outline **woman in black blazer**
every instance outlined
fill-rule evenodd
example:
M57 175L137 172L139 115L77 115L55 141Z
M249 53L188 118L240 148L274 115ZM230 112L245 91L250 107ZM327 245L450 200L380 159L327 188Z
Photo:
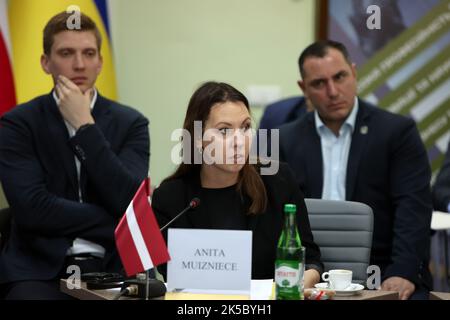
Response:
M170 226L176 228L253 230L252 279L269 279L274 277L277 242L283 227L283 207L285 203L293 203L297 205L297 222L302 244L306 249L306 258L305 287L311 287L319 281L323 266L320 260L320 250L313 240L304 198L296 184L293 174L286 164L273 162L271 167L280 167L270 175L262 175L263 166L248 156L252 139L250 112L248 101L242 93L226 83L207 82L198 89L191 98L185 118L183 141L183 161L174 174L164 180L160 186L153 192L152 205L160 226L164 225L184 209L193 197L201 198L201 205L191 212L186 213Z

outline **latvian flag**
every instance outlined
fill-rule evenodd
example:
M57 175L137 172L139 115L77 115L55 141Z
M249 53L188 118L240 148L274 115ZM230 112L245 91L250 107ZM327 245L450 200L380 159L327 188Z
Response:
M116 245L127 275L131 276L143 271L147 270L171 260L168 251L151 206L149 202L150 181L147 177L141 184L115 231Z

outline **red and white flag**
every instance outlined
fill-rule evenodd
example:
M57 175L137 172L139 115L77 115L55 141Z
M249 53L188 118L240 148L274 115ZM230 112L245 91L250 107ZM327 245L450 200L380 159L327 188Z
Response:
M124 267L128 276L147 270L164 263L170 260L168 250L151 206L149 202L150 188L150 181L147 177L141 184L115 231L116 245Z
M15 87L14 84L12 69L10 57L10 51L9 32L8 23L7 6L5 0L0 0L0 116L2 115L16 105Z

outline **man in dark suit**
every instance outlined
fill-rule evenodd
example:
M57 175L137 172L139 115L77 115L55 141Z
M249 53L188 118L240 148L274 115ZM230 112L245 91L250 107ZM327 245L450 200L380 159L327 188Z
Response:
M50 94L44 95L16 107L2 118L0 124L0 176L5 194L13 213L12 231L5 248L0 257L0 282L7 299L61 299L66 298L59 290L58 279L72 274L74 269L66 270L70 266L78 266L80 273L98 271L119 272L122 268L115 249L114 230L116 225L143 179L147 176L149 160L149 136L147 119L135 110L104 98L96 91L94 84L102 66L100 34L94 22L88 16L81 15L81 29L68 31L66 22L70 15L64 12L53 17L44 28L44 53L40 61L44 71L53 77L55 87Z
M342 44L332 41L319 41L304 50L299 59L299 66L302 79L298 82L305 96L310 99L316 111L282 127L280 131L280 159L288 162L296 174L299 185L306 198L318 198L357 201L369 205L374 211L374 227L371 263L380 266L382 274L382 289L399 291L401 299L416 298L426 299L431 285L431 276L428 269L430 238L430 226L432 209L429 183L431 174L427 154L413 120L381 110L356 97L357 86L355 65L350 62L347 50Z
M259 128L262 129L278 129L282 125L293 121L304 115L307 111L311 111L308 106L306 101L304 97L299 96L297 97L292 97L281 100L268 105L265 109L262 118L261 117Z
M261 139L258 134L255 138L258 144L259 155L264 155L271 156L272 149L271 145L272 133L271 129L279 129L284 124L294 121L313 109L308 100L301 96L297 97L291 97L273 103L267 106L261 119L259 129L267 129L267 140Z
M447 149L447 150L443 164L437 177L435 184L433 188L433 199L434 209L445 212L450 212L450 140Z

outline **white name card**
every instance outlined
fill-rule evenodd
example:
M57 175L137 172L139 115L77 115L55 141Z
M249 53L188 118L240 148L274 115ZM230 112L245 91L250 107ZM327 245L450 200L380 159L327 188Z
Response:
M224 230L183 229L168 229L168 248L171 258L168 264L167 275L167 283L168 291L200 292L211 293L249 294L251 285L252 239L252 231Z

